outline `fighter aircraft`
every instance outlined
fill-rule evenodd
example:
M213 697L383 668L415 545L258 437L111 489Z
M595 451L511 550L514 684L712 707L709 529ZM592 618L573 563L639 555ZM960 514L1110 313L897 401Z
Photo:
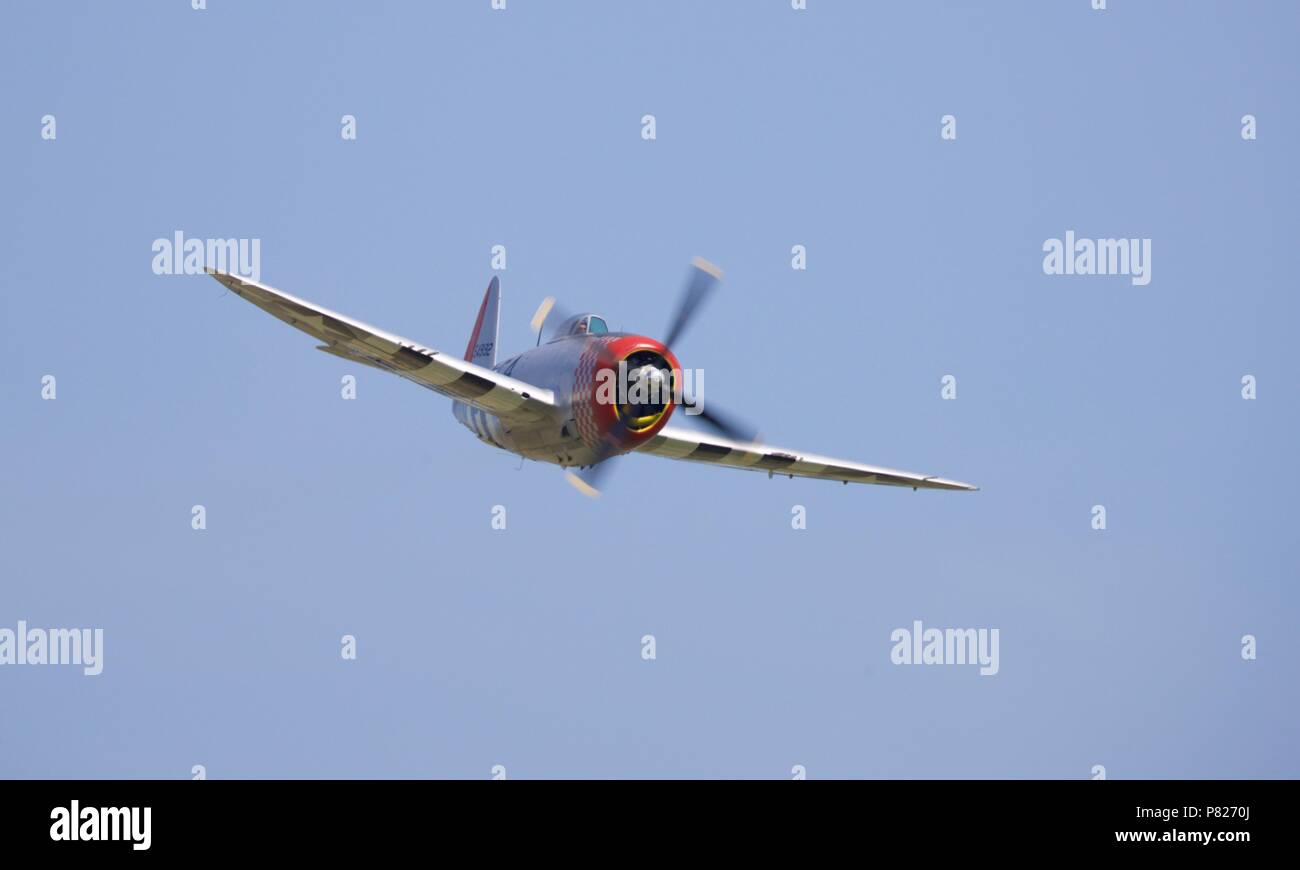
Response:
M453 416L487 444L530 459L559 465L579 492L599 496L601 475L616 455L637 453L787 476L926 489L974 490L978 487L958 481L831 458L760 444L754 431L683 389L688 379L671 349L717 286L723 273L715 266L697 257L691 264L686 286L663 342L643 335L610 331L605 320L592 312L563 317L551 297L544 301L531 322L538 335L537 346L497 363L500 304L499 278L491 278L462 358L436 350L248 279L209 269L208 273L235 294L322 342L317 349L350 361L397 374L453 400ZM677 405L718 434L667 425ZM557 318L562 322L541 342L546 322Z

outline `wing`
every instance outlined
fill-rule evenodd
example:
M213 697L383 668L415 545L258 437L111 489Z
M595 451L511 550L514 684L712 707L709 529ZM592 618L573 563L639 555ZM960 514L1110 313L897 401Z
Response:
M666 426L637 451L675 459L682 459L775 474L859 483L934 489L974 491L979 488L966 483L925 475L857 463L777 448L756 443L746 443L678 427Z
M209 274L237 295L291 325L325 343L317 349L343 358L400 375L443 395L456 399L510 421L530 422L551 418L555 410L553 392L506 376L487 368L426 347L248 279L209 270Z

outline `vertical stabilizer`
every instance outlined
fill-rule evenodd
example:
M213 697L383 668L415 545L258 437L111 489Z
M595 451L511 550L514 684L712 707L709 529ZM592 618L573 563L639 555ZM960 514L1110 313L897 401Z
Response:
M498 279L495 275L491 280L483 299L474 327L469 340L464 358L468 361L491 369L496 364L496 349L499 330L499 306L500 296Z

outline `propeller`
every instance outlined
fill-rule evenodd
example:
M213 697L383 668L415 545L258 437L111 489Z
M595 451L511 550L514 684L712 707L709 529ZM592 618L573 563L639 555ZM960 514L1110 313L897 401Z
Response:
M728 438L742 442L755 442L759 436L756 428L727 413L707 410L691 396L683 394L682 408L691 410L692 414L703 423Z
M555 296L547 296L542 301L530 322L530 326L534 332L540 333L545 322L556 303Z
M694 257L685 289L670 324L664 344L671 349L689 326L698 310L720 283L723 273L719 267L699 257ZM691 409L701 422L728 438L739 441L752 442L757 438L757 430L730 414L706 410L694 397L683 395L682 407Z
M578 491L591 498L597 498L602 494L601 482L605 479L613 464L611 460L614 456L625 429L624 424L619 420L603 440L591 464L575 471L571 470L566 471L566 478Z
M550 322L563 323L574 315L557 302L555 296L547 296L539 306L530 322L531 329L537 333L537 342L539 345L545 323Z
M664 344L670 348L674 347L677 340L684 332L699 307L716 287L722 278L722 269L698 256L691 261L691 269L686 287L674 316L670 324Z
M682 337L695 318L697 312L717 288L723 274L721 268L697 256L691 262L686 285L670 322L664 343L670 349ZM621 439L624 427L621 421L605 438L590 466L566 472L566 479L582 493L594 498L600 495L600 484L608 471ZM729 413L706 409L695 397L683 394L681 405L708 427L735 441L751 442L757 439L757 430ZM531 328L537 333L539 345L544 325L554 316L562 322L571 315L558 306L553 296L544 299L531 320Z

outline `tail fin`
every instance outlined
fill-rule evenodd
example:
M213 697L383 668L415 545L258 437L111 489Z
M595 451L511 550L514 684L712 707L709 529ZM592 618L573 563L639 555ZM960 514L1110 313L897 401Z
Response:
M490 368L494 366L496 361L496 348L499 330L499 304L500 296L498 279L495 275L491 280L486 292L464 356L465 360Z

